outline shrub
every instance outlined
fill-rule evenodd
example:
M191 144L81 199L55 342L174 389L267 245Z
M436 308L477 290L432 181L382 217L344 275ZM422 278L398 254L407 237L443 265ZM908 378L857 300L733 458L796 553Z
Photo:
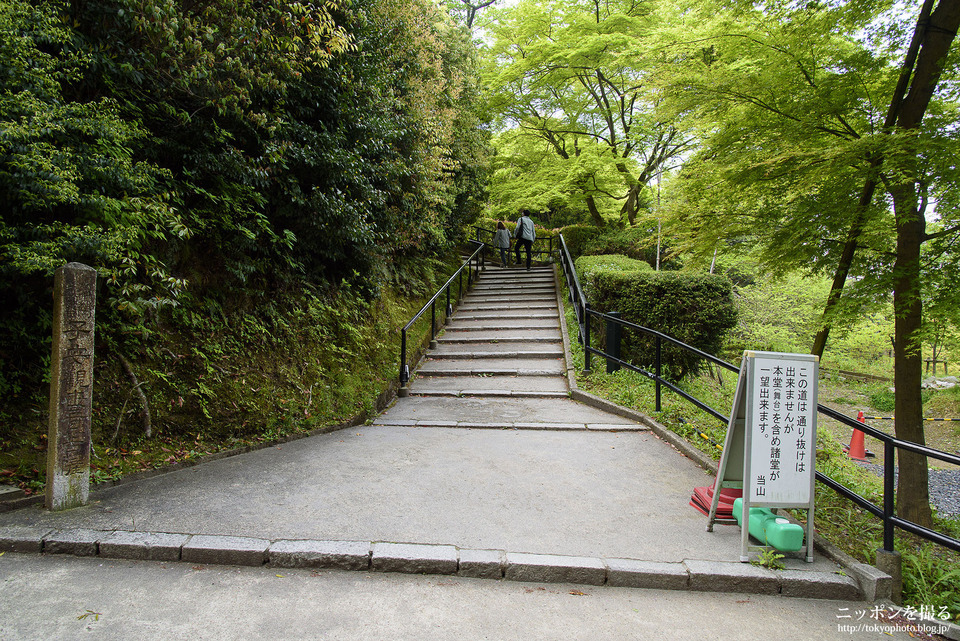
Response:
M563 235L566 244L572 258L575 260L584 254L585 245L600 235L601 229L591 225L573 225L562 228L560 231Z
M637 227L622 229L609 229L591 239L583 249L583 253L588 255L621 254L637 260L642 260L655 267L657 261L657 240L656 229L651 230ZM677 258L666 258L667 251L665 247L661 247L661 269L674 270L680 269L681 264Z
M592 277L590 299L594 308L602 312L618 311L624 320L655 330L708 353L718 354L727 334L735 325L737 313L731 294L731 282L723 276L700 274L603 270ZM621 350L622 358L641 366L652 367L656 358L655 339L642 332L625 329ZM662 348L661 361L664 373L678 380L689 374L698 372L703 360L679 347L672 347L665 344Z
M597 276L602 273L614 273L651 272L652 268L646 262L633 259L623 255L611 254L612 255L589 256L583 256L574 260L577 273L588 300L592 299L594 290L594 283Z

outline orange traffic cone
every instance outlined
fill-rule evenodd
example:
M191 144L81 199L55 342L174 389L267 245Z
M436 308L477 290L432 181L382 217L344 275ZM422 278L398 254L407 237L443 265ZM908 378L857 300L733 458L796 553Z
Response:
M852 434L850 443L847 449L848 455L851 459L866 461L866 454L864 442L864 433L858 429L854 429ZM864 413L859 410L857 420L862 423L865 423Z

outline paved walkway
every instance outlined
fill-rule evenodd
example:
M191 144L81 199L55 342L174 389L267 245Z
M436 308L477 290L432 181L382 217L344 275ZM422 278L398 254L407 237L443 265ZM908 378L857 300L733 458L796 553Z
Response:
M38 580L48 568L70 583L93 567L52 554L135 560L101 564L93 574L107 586L124 583L126 573L158 581L158 590L179 590L192 581L182 577L169 586L158 577L156 562L177 561L175 575L189 574L185 567L269 565L287 572L323 572L332 585L367 586L364 598L379 599L399 584L415 592L447 592L423 586L451 585L458 598L439 597L456 612L477 607L473 599L490 598L493 604L521 593L571 595L593 585L586 619L599 627L568 638L597 638L606 601L626 607L612 628L624 632L623 621L642 629L629 604L646 604L652 595L685 616L699 616L697 602L711 614L708 638L754 638L724 632L739 619L718 613L750 610L758 631L776 632L769 622L790 619L788 638L828 638L824 626L845 637L836 627L841 607L865 609L863 586L871 597L879 585L868 567L842 568L819 553L814 564L788 557L784 572L739 563L739 528L718 525L712 533L705 532L706 518L687 504L694 487L710 484L712 477L642 421L571 399L553 271L488 268L420 367L405 396L368 425L304 439L94 493L91 505L59 514L33 507L0 515L0 581L17 587L16 598L0 606L0 639L5 639L3 621L17 603L34 603L28 576ZM217 590L228 592L233 576L241 590L261 589L278 596L287 588L269 581L273 570L237 574L217 569ZM367 573L337 573L340 568L438 575L425 583ZM559 602L503 616L550 616ZM795 613L809 612L818 633L807 636ZM650 620L665 621L677 618L667 609ZM210 638L247 638L235 631ZM481 578L506 578L507 584L485 581Z

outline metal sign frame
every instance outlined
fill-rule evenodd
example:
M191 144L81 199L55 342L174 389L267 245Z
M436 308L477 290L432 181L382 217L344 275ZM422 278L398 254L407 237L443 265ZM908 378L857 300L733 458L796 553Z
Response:
M711 532L715 520L721 489L725 487L743 488L742 515L741 562L749 561L749 511L751 507L795 508L807 510L806 543L806 561L813 562L815 468L819 359L816 355L772 352L745 351L743 357L706 529Z

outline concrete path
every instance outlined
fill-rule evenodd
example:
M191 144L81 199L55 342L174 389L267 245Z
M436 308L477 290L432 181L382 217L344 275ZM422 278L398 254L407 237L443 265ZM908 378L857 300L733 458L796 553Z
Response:
M639 420L570 399L566 376L566 355L552 270L486 270L421 366L405 395L368 425L313 437L95 492L89 506L57 514L30 507L0 516L0 576L5 590L0 606L0 639L50 636L89 625L99 638L143 638L170 613L147 602L146 596L120 596L125 585L150 583L161 602L184 603L185 615L208 619L212 611L204 590L250 618L249 625L213 627L207 638L253 638L294 606L263 607L302 594L296 603L319 611L326 624L316 638L382 638L378 614L397 624L392 638L449 638L450 626L465 624L468 638L635 638L650 630L671 631L670 638L759 638L782 629L789 639L840 637L841 608L867 607L859 598L875 598L884 580L868 567L843 567L819 554L815 563L787 557L785 570L774 571L739 562L739 528L721 525L706 533L706 518L688 504L693 487L710 484L712 477ZM10 618L19 608L35 607L44 585L59 586L64 595L46 620ZM134 628L81 619L85 610L107 610ZM436 575L433 579L383 575L375 571ZM357 611L336 614L338 605L356 600ZM410 598L423 599L414 616L406 616ZM95 596L83 587L86 580L105 587ZM275 570L222 568L228 566L272 566ZM175 627L168 639L195 628ZM583 625L568 628L565 622L579 618ZM750 616L749 635L739 617ZM324 616L343 618L332 627ZM97 556L100 563L71 558Z
M867 604L770 596L585 586L566 583L543 584L390 573L276 569L8 554L0 558L0 641L95 639L99 641L411 641L491 640L502 641L626 641L641 640L700 641L714 639L765 641L772 639L803 641L889 639L888 635L866 630L873 623ZM840 629L843 625L862 626L855 634ZM909 639L900 632L893 639ZM857 622L860 611L869 613Z

